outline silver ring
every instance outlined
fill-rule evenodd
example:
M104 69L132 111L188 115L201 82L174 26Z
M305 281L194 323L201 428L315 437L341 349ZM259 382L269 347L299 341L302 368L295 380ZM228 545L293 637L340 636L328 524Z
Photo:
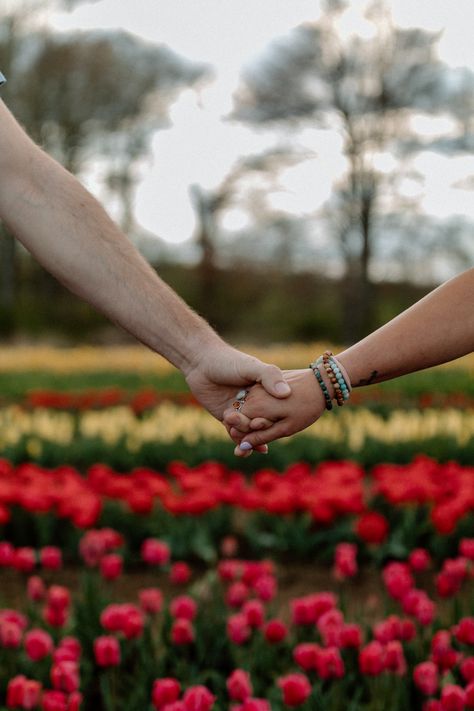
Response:
M249 391L245 389L242 389L236 394L235 399L232 403L232 407L238 412L240 412L242 407L243 407L246 398L249 393Z

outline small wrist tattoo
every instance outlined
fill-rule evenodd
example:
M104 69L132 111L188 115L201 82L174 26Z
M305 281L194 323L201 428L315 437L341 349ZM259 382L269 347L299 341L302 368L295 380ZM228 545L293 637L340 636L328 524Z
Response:
M361 379L357 384L359 386L366 386L371 384L375 381L379 374L377 370L373 370L369 378L365 379Z

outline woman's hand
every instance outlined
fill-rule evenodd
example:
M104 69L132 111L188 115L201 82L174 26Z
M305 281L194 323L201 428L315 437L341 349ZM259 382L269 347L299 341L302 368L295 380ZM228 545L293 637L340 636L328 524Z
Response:
M278 400L268 395L260 385L254 385L250 390L239 412L229 407L224 413L224 422L231 436L238 445L235 450L236 456L248 456L255 447L271 442L276 439L289 436L307 427L319 418L325 409L325 401L321 390L311 369L284 371L285 380L291 386L291 394L283 400Z

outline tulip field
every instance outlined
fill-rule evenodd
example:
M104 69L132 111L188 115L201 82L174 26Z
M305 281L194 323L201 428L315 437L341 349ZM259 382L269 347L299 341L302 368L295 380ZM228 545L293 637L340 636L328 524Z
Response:
M446 367L354 392L353 402L292 438L271 445L269 454L237 459L223 427L199 406L171 366L143 348L102 349L0 348L0 709L36 709L46 711L381 711L455 711L474 708L474 360L471 356ZM322 348L293 346L253 353L284 367L302 367Z

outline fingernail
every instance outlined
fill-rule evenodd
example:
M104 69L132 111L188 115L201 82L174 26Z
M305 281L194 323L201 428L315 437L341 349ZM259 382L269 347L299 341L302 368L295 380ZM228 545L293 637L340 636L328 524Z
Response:
M264 454L268 454L269 450L267 445L265 445L265 449L264 450L263 449L261 453Z
M245 441L240 443L239 448L244 451L249 451L253 449L253 447L250 442L247 442Z
M291 390L288 384L283 381L282 381L275 383L275 391L279 394L283 395L284 394L288 394Z

